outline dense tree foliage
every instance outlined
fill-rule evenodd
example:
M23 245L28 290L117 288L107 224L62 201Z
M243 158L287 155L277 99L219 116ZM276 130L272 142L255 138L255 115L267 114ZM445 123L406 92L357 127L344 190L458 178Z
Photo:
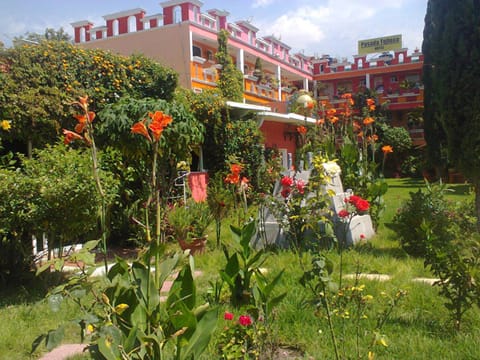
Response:
M50 41L43 41L36 45L27 44L6 50L0 58L0 62L6 70L0 74L0 83L2 87L0 94L0 113L5 118L12 121L11 139L41 147L48 143L54 142L63 127L70 127L73 123L71 102L79 96L88 95L93 101L90 108L94 111L101 110L105 105L115 102L122 96L137 98L152 97L171 101L177 83L177 75L173 70L162 67L157 63L143 56L121 57L102 50L87 50L71 45L66 42Z
M423 47L426 69L425 75L426 111L426 122L428 129L437 128L446 134L449 162L464 174L476 188L476 201L477 215L480 215L480 142L480 0L468 0L457 2L453 7L451 1L445 0L430 0L428 4L427 13L425 20L425 37Z
M217 61L222 66L217 84L218 88L225 99L240 102L243 100L243 76L240 70L238 70L233 62L231 57L228 53L227 43L229 34L226 30L221 30L218 35L218 49L216 55Z
M56 30L52 28L47 28L43 34L28 32L21 36L16 36L13 40L14 46L20 46L25 43L37 44L45 40L58 41L62 41L71 42L72 38L62 27L60 29Z

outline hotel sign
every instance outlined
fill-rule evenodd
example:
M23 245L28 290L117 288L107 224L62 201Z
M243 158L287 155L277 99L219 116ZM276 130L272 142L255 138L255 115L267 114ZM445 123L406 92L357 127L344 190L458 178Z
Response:
M372 53L382 52L387 51L401 49L402 47L402 35L393 35L389 36L358 41L358 55L366 55Z

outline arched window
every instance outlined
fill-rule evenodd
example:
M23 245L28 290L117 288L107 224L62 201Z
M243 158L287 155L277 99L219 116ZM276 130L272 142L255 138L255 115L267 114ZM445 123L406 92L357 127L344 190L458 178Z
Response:
M119 22L116 18L114 21L113 19L112 26L113 36L117 36L119 33Z
M404 61L404 54L402 53L400 54L399 55L399 63L403 63Z
M80 30L80 42L85 42L86 38L86 31L84 27L83 26Z
M145 23L144 21L144 30L146 30L150 29L150 21L146 21Z
M175 6L173 10L173 23L180 23L182 20L182 11L180 6Z
M359 59L357 65L358 63L358 67L359 69L363 68L363 59Z
M129 16L128 21L128 32L136 32L137 30L137 28L136 17L132 15L133 16Z

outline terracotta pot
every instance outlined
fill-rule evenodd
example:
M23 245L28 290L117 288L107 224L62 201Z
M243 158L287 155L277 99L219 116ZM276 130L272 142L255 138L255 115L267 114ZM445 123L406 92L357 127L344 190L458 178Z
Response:
M190 242L184 241L186 240L178 239L178 241L180 246L184 251L188 249L189 250L191 255L194 255L198 253L203 253L205 249L207 241L207 236L199 238L195 238Z

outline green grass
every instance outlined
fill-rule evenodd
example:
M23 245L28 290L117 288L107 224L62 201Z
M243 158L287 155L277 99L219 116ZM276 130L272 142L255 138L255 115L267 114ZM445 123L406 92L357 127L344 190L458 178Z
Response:
M369 318L363 321L364 329L372 329L378 314L382 311L385 300L383 293L394 294L401 288L409 293L393 311L381 332L386 335L388 347L375 346L376 359L480 359L480 348L477 344L480 334L480 311L476 307L465 314L462 329L459 333L453 331L443 298L438 294L438 288L411 280L416 277L432 277L431 273L423 267L423 261L409 256L400 248L394 233L388 226L398 208L411 192L426 185L421 180L401 179L389 179L389 190L386 196L387 209L375 237L366 244L355 247L343 253L344 273L354 273L357 268L363 273L389 274L392 279L385 282L360 280L366 287L365 292L373 296ZM270 333L275 342L301 349L305 359L334 359L328 327L325 318L315 316L315 309L306 302L310 294L303 289L298 281L302 274L299 258L290 251L279 251L270 255L266 264L269 274L274 274L285 268L285 273L279 291L287 291L287 296L277 309ZM0 300L0 359L28 359L32 342L37 336L61 323L76 317L74 305L64 304L59 313L52 313L45 301L41 299L44 291L28 291L24 289L15 291ZM210 231L209 251L195 257L196 268L204 273L197 279L197 289L203 294L209 288L209 282L217 279L219 270L224 264L223 252L214 248L214 230ZM351 321L344 324L337 318L334 325L340 342L348 354L354 354L355 343ZM467 185L453 185L454 191L447 196L452 200L464 200L471 195ZM371 332L361 337L362 358L367 359L366 349L372 338ZM216 335L202 359L215 359ZM71 326L67 329L67 342L79 342L75 327ZM335 250L326 254L334 262L336 269L334 277L338 278L339 255ZM221 235L228 241L229 233L226 223ZM42 347L32 358L38 358L46 349ZM222 310L233 310L226 301L222 306ZM341 339L343 325L349 335ZM222 330L221 323L216 330L217 336ZM354 280L344 280L344 283L353 284ZM73 359L87 359L87 356L80 356ZM308 265L308 253L303 260Z

